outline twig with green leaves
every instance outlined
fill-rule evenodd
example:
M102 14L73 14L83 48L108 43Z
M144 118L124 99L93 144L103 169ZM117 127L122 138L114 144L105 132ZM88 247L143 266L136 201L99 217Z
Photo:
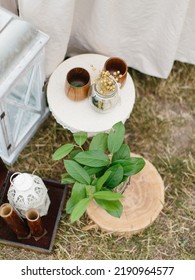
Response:
M67 184L73 184L71 195L66 205L66 212L70 215L71 223L77 221L85 212L91 200L95 200L97 204L108 212L112 216L120 218L123 210L123 206L120 200L124 195L112 191L118 186L118 185L127 180L129 176L136 174L143 169L145 163L142 158L131 157L129 146L124 143L125 128L123 122L117 122L111 129L109 133L102 132L95 135L90 142L88 150L84 150L83 145L87 139L87 133L83 132L80 132L73 134L75 143L64 144L56 150L52 156L53 160L59 160L64 159L64 165L67 173L62 174L61 182Z

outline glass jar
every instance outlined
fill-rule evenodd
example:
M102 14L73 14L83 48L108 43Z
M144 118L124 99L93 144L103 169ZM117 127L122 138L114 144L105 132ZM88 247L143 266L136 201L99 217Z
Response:
M118 84L114 79L110 78L110 82L111 82L113 86L112 90L102 90L101 85L101 79L95 82L97 83L92 84L89 90L89 101L95 111L102 113L106 113L113 109L115 107L119 100L119 88Z

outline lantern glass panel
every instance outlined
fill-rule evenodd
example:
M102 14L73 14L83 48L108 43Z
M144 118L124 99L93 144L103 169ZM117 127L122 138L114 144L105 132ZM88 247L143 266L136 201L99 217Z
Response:
M41 92L41 84L42 86L41 79L41 74L40 67L35 67L38 69L35 69L31 86L30 91L29 99L27 103L32 109L37 109L35 110L40 111L41 109L41 101L40 97L37 93L37 92Z
M22 77L20 77L20 79L11 89L9 93L6 97L6 101L11 103L14 104L20 105L24 104L27 91L30 80L30 78L32 74L32 70L30 71L29 71Z
M7 111L7 124L10 128L10 142L12 142L12 149L17 146L20 142L25 136L31 127L33 127L35 123L39 120L41 113L41 102L40 95L36 94L41 91L41 76L40 69L39 65L32 65L23 75L14 85L11 89L6 95L3 99L4 101L5 111Z
M15 106L12 104L7 103L6 105L8 114L8 117L9 127L12 127L11 132L10 130L11 135L10 140L12 140L12 146L16 147L20 141L24 138L26 134L29 130L29 128L33 126L40 117L40 114L36 112L29 111L27 107L24 109L19 108L16 106Z

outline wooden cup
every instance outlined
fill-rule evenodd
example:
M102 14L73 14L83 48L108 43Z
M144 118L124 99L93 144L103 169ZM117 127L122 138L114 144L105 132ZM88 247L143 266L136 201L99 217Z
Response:
M108 59L107 59L104 65L104 71L109 71L112 76L114 73L115 72L120 71L120 73L121 77L117 79L120 84L120 88L122 88L124 85L126 81L128 71L128 67L125 61L118 57L112 57Z
M78 67L71 69L67 74L65 84L65 92L68 97L69 98L74 101L80 101L88 97L88 93L90 86L90 76L87 70L86 70L83 68Z

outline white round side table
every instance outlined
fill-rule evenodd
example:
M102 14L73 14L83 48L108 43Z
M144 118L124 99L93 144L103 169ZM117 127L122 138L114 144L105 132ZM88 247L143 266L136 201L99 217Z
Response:
M105 56L97 54L82 54L70 58L66 60L58 66L49 79L47 90L47 98L50 111L58 123L62 125L65 129L69 129L73 133L80 131L88 132L88 136L94 136L96 133L101 132L109 131L114 124L120 121L124 123L129 117L134 105L135 99L135 88L131 77L128 73L126 82L124 86L120 91L120 101L113 110L107 113L100 113L95 111L91 106L88 99L77 102L70 100L66 95L64 89L66 76L69 70L76 67L81 67L86 69L90 74L92 84L95 79L103 68L104 62L109 58Z

